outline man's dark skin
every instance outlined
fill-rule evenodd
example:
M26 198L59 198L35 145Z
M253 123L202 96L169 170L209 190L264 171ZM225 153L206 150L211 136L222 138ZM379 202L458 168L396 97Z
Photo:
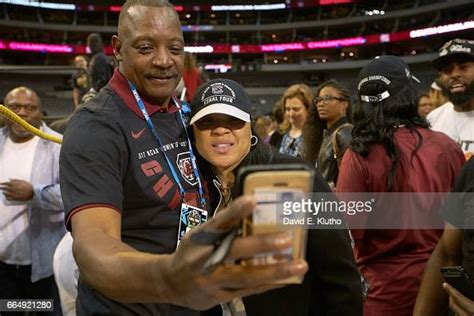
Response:
M460 60L453 59L453 60L445 65L440 71L440 80L441 86L450 101L453 103L455 111L461 112L472 111L474 110L474 61Z
M9 92L6 96L4 101L4 105L34 127L39 128L43 117L41 109L41 103L39 98L35 92L25 87L18 87ZM17 179L11 179L7 182L0 183L0 189L3 193L6 199L10 201L28 201L32 199L34 193L32 184L26 181ZM5 125L8 130L8 135L12 142L19 143L23 143L30 140L35 136L28 132L22 127L6 119Z

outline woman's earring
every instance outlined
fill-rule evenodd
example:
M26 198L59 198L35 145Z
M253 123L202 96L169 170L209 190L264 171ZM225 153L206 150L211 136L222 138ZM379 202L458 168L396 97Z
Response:
M253 148L253 146L257 145L258 141L258 138L254 135L251 136L251 142L250 144Z

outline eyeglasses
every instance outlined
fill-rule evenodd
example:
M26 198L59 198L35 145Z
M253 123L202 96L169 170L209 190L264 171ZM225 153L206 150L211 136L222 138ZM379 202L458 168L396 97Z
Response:
M16 104L10 104L5 106L15 113L17 113L21 111L21 109L23 109L29 113L37 111L39 108L39 106L35 104L20 105Z
M332 100L347 101L346 99L329 95L324 95L326 96L319 97L315 97L313 100L313 104L316 105L320 102L322 102L326 105L330 103Z

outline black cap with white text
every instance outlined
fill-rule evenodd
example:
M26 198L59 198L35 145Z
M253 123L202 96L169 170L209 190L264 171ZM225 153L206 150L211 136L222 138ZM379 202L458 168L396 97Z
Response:
M200 86L191 103L191 125L202 118L210 114L223 114L232 116L246 122L250 122L251 118L250 114L251 104L250 99L248 95L240 84L230 79L214 79Z

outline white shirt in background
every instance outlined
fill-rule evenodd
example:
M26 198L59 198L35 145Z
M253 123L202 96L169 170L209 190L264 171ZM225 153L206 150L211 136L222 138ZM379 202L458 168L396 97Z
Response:
M464 153L474 153L474 111L458 112L454 110L454 106L451 102L447 102L428 114L427 118L431 125L433 130L442 132L446 134L456 142L459 144Z
M2 191L0 191L0 261L8 264L31 265L29 235L29 225L27 209L27 202L6 201ZM29 141L22 143L15 143L8 136L3 149L0 153L0 182L7 182L11 179L19 179L31 182L31 173L36 149L39 141L39 137L34 137Z

